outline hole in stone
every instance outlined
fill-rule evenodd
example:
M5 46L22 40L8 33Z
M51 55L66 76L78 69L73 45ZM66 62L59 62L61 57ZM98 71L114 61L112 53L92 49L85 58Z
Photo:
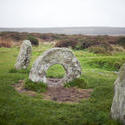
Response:
M46 73L47 80L50 82L55 83L59 82L60 81L64 78L65 74L65 70L63 66L59 64L54 64L56 65L52 65L51 68L50 66Z

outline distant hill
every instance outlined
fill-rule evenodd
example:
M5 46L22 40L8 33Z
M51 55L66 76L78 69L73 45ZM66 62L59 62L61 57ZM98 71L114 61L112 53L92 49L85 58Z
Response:
M8 31L21 32L37 33L50 33L65 34L77 34L92 35L111 35L115 36L120 35L125 35L125 28L115 27L63 27L59 28L0 28L0 32Z

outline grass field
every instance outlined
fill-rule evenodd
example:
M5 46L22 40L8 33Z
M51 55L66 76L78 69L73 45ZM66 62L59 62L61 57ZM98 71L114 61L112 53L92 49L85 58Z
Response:
M77 50L73 51L77 58L80 62L82 69L82 74L81 78L85 80L86 84L86 88L91 88L95 91L92 92L91 98L81 100L80 103L74 104L68 104L62 103L60 104L56 102L52 101L48 101L42 100L39 96L35 97L31 97L24 94L18 94L12 86L12 84L16 84L19 80L28 79L28 72L30 69L32 64L39 55L46 50L53 46L50 44L42 44L38 47L33 47L32 60L28 70L24 71L12 72L14 67L19 50L19 47L9 48L0 48L0 125L120 125L120 123L111 119L110 114L110 110L112 102L113 94L113 84L117 77L117 72L119 68L125 61L125 52L113 54L108 56L106 55L94 54L87 51ZM64 74L64 70L60 65L56 65L51 67L47 73L47 77L62 77Z

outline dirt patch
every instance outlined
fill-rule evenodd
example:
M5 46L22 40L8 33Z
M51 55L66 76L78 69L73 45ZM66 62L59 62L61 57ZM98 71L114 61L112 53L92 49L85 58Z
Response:
M40 93L41 97L43 97L44 100L51 100L59 102L78 102L82 99L86 99L90 97L93 90L91 89L79 89L74 87L66 88L62 86L57 86L59 87L48 87L46 92L44 93ZM21 79L18 83L13 85L16 90L20 93L23 93L28 95L29 96L36 96L37 94L37 92L25 89L24 86L24 81L22 80Z
M50 86L47 90L47 92L43 93L43 94L45 98L46 99L53 100L59 102L79 102L81 99L86 98L86 99L90 97L91 95L92 89L79 89L74 87L70 88L66 88L61 86L59 87L55 87L57 88L51 87L50 89Z
M18 80L20 81L16 84L12 85L15 89L17 91L20 93L22 93L26 94L30 96L36 96L37 94L37 92L29 90L24 88L24 81L22 80Z

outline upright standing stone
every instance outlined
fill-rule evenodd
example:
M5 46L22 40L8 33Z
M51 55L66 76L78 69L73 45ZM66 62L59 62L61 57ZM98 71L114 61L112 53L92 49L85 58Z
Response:
M15 68L18 69L26 69L28 66L29 65L32 53L32 46L30 41L28 40L24 40L21 46L20 51L18 56L17 61L15 65Z
M76 78L80 77L81 73L81 68L80 64L77 59L74 55L70 49L66 48L53 48L45 52L40 56L37 58L33 65L29 75L29 79L35 82L43 82L48 84L47 78L46 77L46 73L49 67L55 64L59 64L63 66L66 72L66 73L60 84L63 83L65 83L71 81Z
M121 68L119 72L119 75L116 81L115 80L114 92L114 96L112 105L111 110L111 115L113 119L117 120L121 120L123 123L125 125L125 63Z

